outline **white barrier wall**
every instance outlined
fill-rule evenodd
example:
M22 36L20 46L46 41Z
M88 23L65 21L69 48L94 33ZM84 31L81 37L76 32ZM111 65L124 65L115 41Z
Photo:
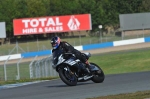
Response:
M75 46L74 48L81 51L83 50L83 47L81 46Z
M131 44L144 43L145 41L145 39L143 38L140 38L136 39L132 39L119 41L115 41L113 42L114 46L128 45Z
M9 57L9 60L16 59L20 59L21 58L21 54L14 54L12 55L0 56L0 61L4 61L8 59Z

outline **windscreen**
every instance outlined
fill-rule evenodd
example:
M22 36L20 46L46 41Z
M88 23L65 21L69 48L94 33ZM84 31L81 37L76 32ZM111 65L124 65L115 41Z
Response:
M62 54L62 50L55 50L52 55L53 57L53 64L56 65L58 61L58 57Z

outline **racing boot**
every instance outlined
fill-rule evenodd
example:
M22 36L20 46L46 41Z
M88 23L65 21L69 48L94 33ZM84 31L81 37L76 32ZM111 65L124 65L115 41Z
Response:
M86 76L90 75L90 71L88 71L88 70L84 64L82 64L81 69L84 73L85 75L83 76L88 75Z
M90 63L88 61L87 59L85 63L86 65L86 66L89 70L91 72L93 68L94 70L94 67L90 65Z

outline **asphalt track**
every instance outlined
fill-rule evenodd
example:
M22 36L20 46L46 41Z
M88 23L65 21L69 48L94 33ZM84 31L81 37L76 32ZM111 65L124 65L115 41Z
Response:
M0 99L82 99L95 97L100 96L112 95L116 94L125 93L129 93L133 92L140 91L150 90L150 71L145 72L131 73L126 74L122 74L106 75L105 81L102 83L94 83L91 81L79 83L77 84L79 85L71 87L64 84L60 79L43 82L27 85L19 87L12 88L6 89L1 89L0 92Z
M120 74L110 75L106 75L105 79L103 83L94 83L91 81L80 83L79 82L77 86L70 87L64 84L60 79L49 81L34 83L35 84L28 83L22 84L18 84L13 87L14 85L4 86L0 86L0 99L82 99L95 97L102 96L118 94L123 93L128 93L140 91L150 90L150 71L148 71L146 72L131 73L125 74ZM150 43L144 43L142 44L137 44L133 45L116 47L103 49L99 49L88 51L91 52L93 54L99 55L99 54L96 53L101 53L100 55L103 55L112 53L116 54L119 53L114 51L121 51L121 53L132 52L139 51L150 50ZM124 50L129 50L127 51Z

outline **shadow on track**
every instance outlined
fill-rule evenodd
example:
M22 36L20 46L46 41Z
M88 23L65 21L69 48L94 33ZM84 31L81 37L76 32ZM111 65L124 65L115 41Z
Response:
M79 82L76 86L87 85L92 84L96 84L92 82ZM45 86L46 87L74 87L74 86L70 86L66 85L62 84L64 85L57 85Z

